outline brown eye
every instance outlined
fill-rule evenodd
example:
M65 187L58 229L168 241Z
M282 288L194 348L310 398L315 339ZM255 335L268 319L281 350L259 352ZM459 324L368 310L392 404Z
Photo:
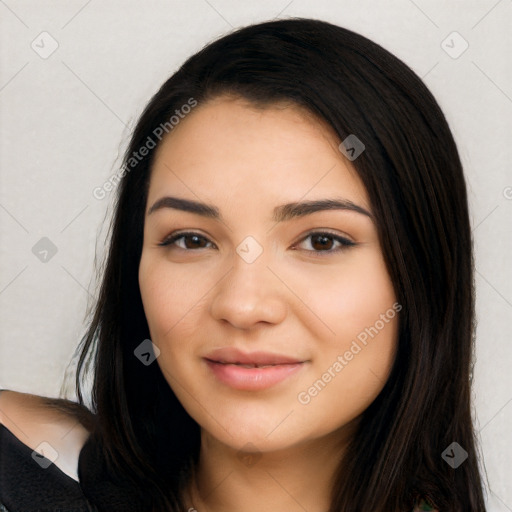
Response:
M301 240L302 244L305 240L310 240L309 245L312 249L306 248L305 250L314 254L317 253L333 254L348 248L357 244L343 237L326 232L314 232L309 234Z
M312 247L316 250L331 249L334 244L334 240L332 236L328 236L321 234L311 236L311 243Z
M195 233L177 233L179 234L174 234L167 238L158 245L163 246L175 246L182 249L186 250L190 250L207 248L207 244L211 242L205 237L199 234Z
M186 235L181 237L181 238L184 242L185 248L190 249L204 248L204 243L206 239L202 237L195 235ZM176 239L180 241L180 238Z

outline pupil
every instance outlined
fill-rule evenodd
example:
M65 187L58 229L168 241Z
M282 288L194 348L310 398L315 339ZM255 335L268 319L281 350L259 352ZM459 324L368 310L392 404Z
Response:
M188 240L191 241L191 245L196 245L200 244L201 237L197 236L198 235L193 235L188 237Z
M318 247L316 246L315 242L313 242L312 246L316 249L321 248L319 249L332 248L329 244L330 242L331 246L333 241L331 237L322 235L318 235L313 237L313 240L321 240Z

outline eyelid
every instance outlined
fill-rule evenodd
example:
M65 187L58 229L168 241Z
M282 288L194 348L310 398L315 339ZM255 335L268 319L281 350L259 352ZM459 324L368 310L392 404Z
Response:
M335 239L341 240L349 244L356 245L349 235L341 234L332 230L328 228L315 228L310 230L299 236L298 240L294 244L302 241L312 235L322 234L331 236Z

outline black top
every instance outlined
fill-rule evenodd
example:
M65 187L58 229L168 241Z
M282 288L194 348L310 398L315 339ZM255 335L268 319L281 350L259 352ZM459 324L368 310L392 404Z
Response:
M125 482L117 481L107 472L103 455L100 445L91 434L81 450L78 463L78 482L66 474L45 457L39 456L38 459L48 463L46 469L32 458L33 450L24 444L4 426L0 424L0 512L148 512L148 507L141 504L147 503L147 497L138 496L130 485ZM435 510L422 501L412 512L429 511Z
M33 450L23 443L4 426L0 424L0 501L9 512L55 511L60 510L70 512L88 512L97 510L87 499L79 483L63 472L54 464L44 457L40 458L42 465L32 458Z
M32 458L33 450L22 442L4 426L0 424L0 511L17 512L95 512L106 510L113 512L137 512L137 498L131 494L129 488L115 483L107 475L104 465L101 450L90 435L80 452L78 464L78 476L80 483L67 475L48 459L42 456L37 457L42 465Z

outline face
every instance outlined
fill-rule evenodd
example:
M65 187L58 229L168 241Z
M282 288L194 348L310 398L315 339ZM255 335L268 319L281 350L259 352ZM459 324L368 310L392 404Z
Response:
M287 448L338 433L354 424L383 388L391 370L396 344L399 306L384 262L367 194L350 163L338 148L340 142L327 126L295 107L275 106L258 110L244 101L221 97L197 107L174 128L158 147L151 175L145 220L143 249L139 269L139 285L152 340L161 352L156 361L179 400L207 435L237 450L251 443L261 452Z

